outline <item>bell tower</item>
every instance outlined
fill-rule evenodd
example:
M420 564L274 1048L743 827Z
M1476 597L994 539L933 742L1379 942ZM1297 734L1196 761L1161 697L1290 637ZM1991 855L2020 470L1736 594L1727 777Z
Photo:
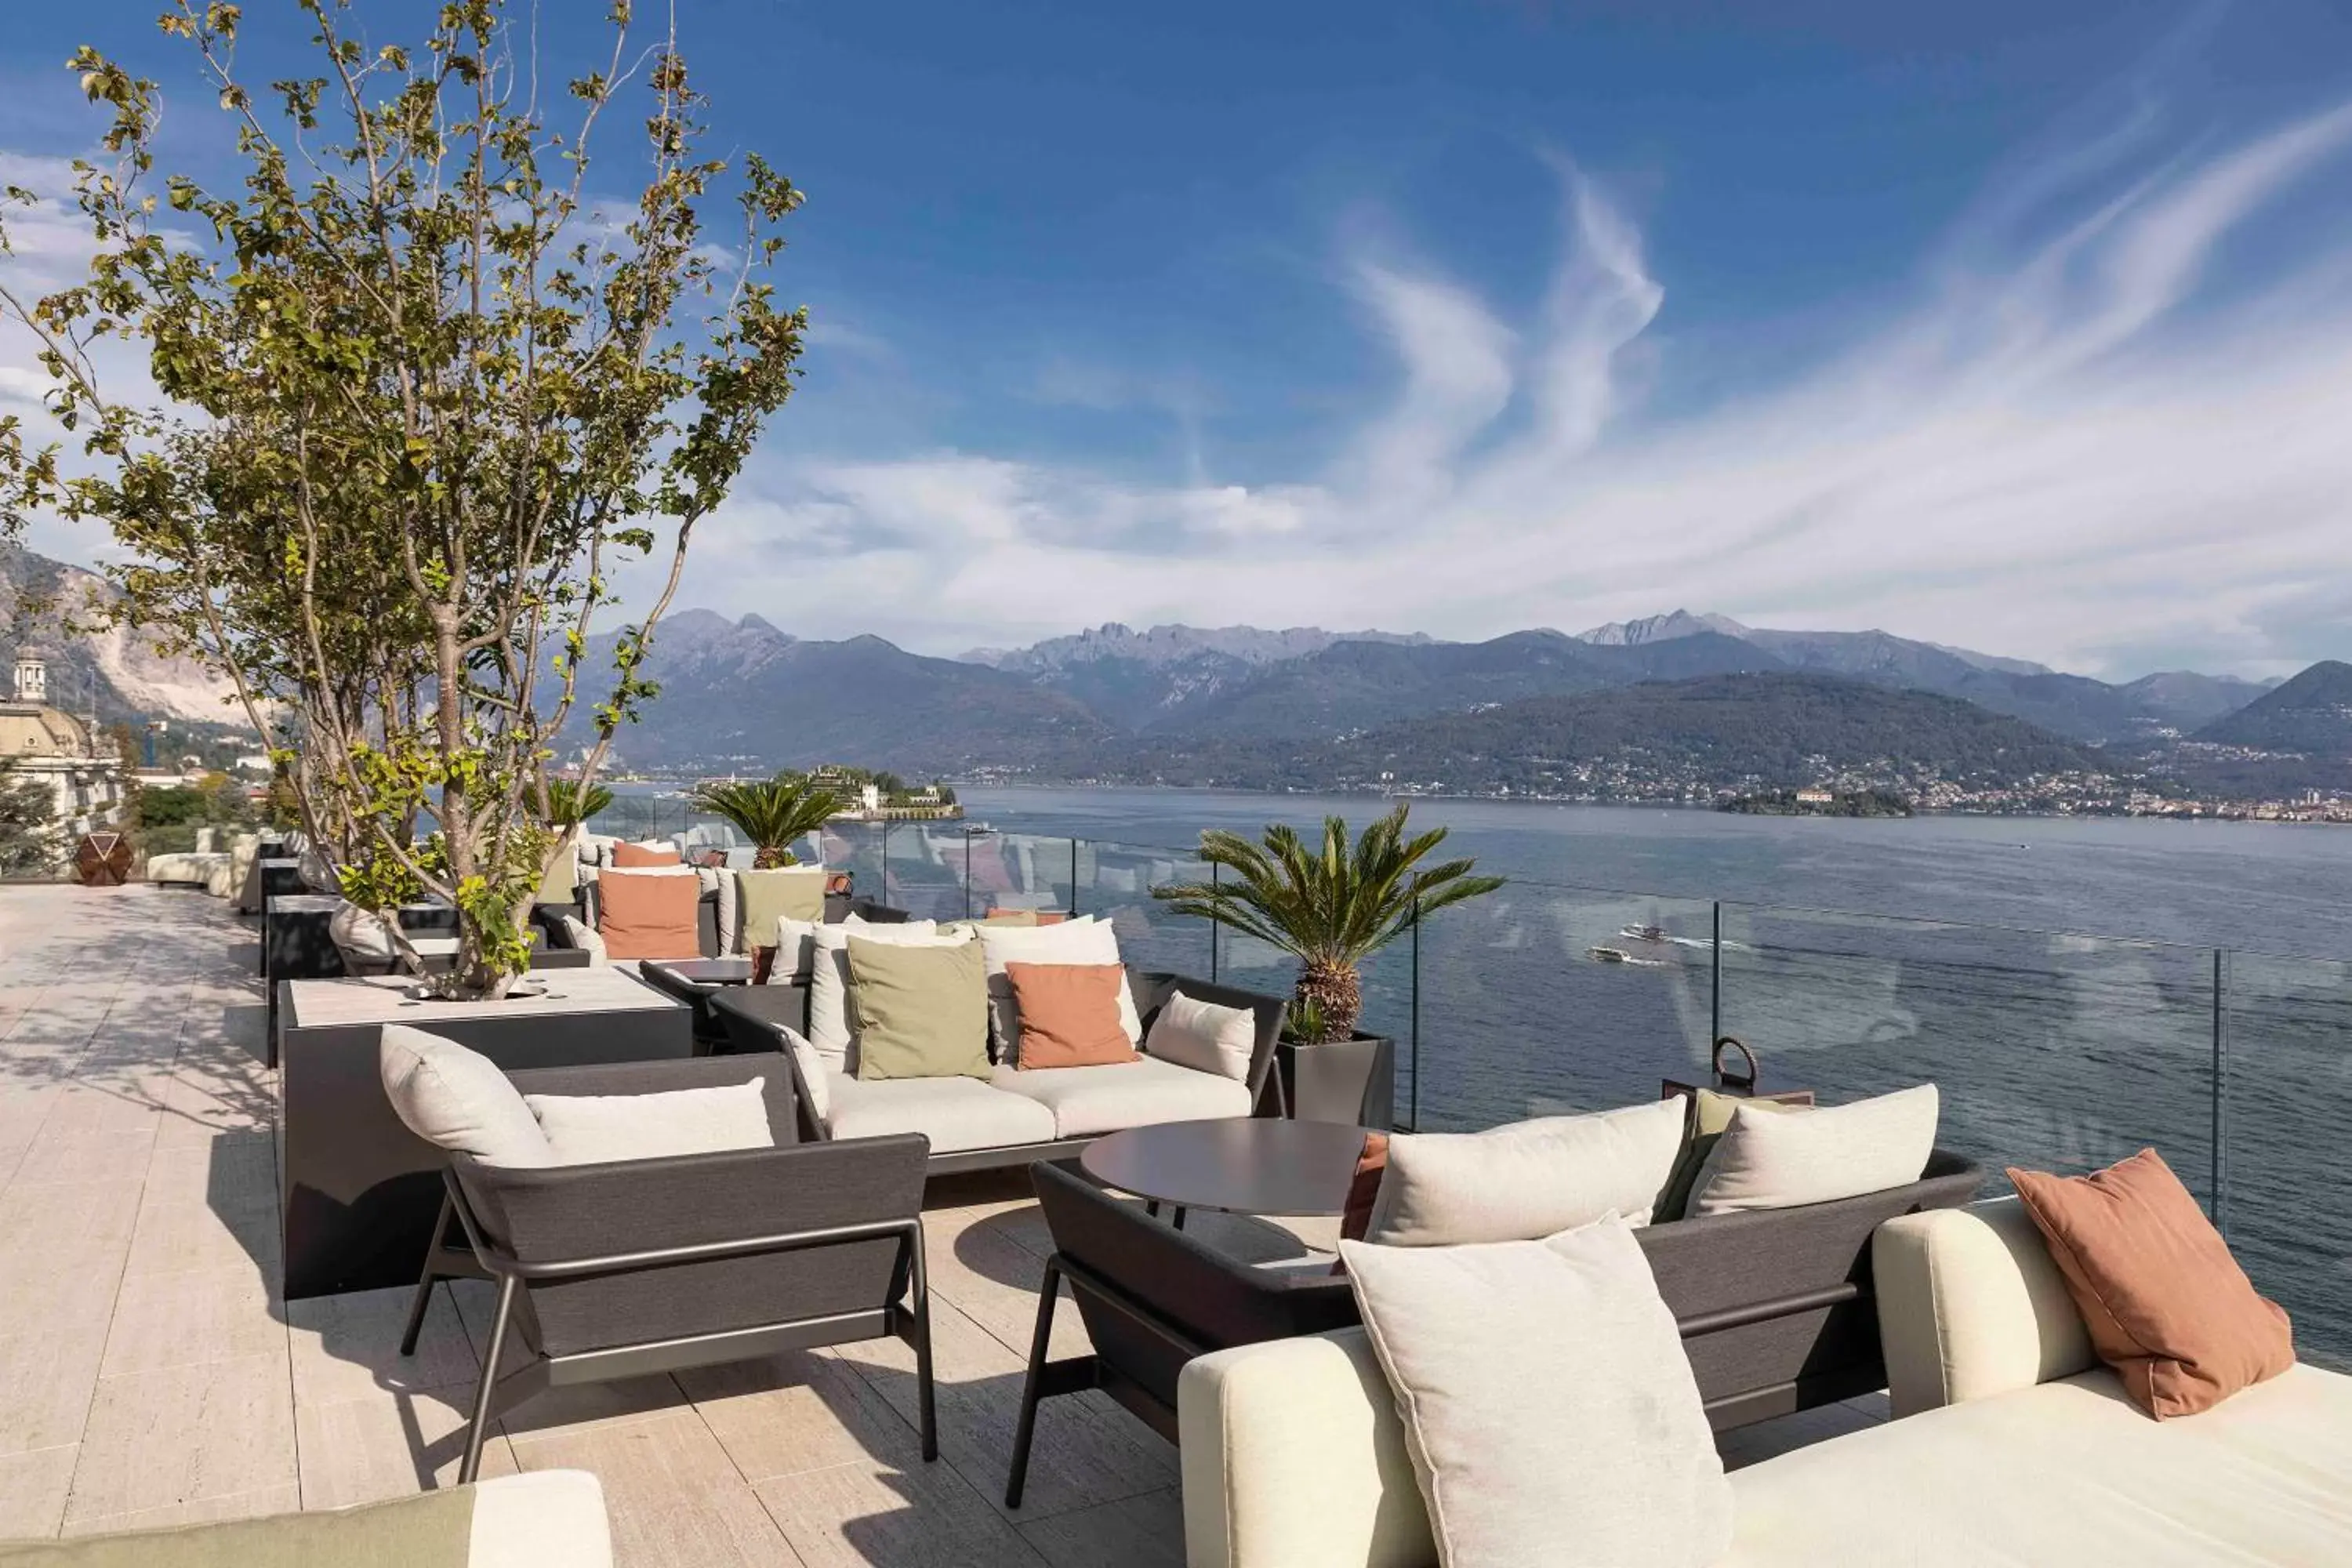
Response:
M26 650L18 652L14 668L14 693L16 702L37 706L47 704L47 679L45 660L37 653Z

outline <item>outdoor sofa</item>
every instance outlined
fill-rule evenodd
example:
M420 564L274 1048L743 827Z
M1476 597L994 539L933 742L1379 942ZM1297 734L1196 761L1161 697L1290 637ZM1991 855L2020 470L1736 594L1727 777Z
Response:
M1039 1400L1098 1386L1170 1440L1180 1441L1179 1378L1187 1363L1215 1351L1350 1328L1362 1321L1349 1281L1320 1258L1300 1267L1267 1267L1216 1251L1065 1168L1040 1164L1032 1174L1055 1248L1045 1268L1007 1497L1017 1508ZM1892 1217L1966 1205L1982 1184L1982 1169L1956 1153L1936 1150L1917 1181L1859 1196L1799 1206L1654 1223L1634 1233L1680 1328L1711 1426L1721 1430L1832 1403L1886 1386L1870 1257L1873 1232ZM1079 1309L1093 1352L1056 1363L1045 1359L1055 1300L1065 1283Z
M812 1089L808 1064L788 1037L806 1028L807 986L800 983L730 989L711 999L740 1049L782 1051L791 1068L800 1135L804 1142L838 1141L912 1131L929 1139L931 1175L1073 1158L1097 1138L1131 1126L1279 1113L1279 1089L1271 1071L1287 1010L1284 999L1162 972L1129 969L1129 982L1147 1039L1159 1010L1175 990L1197 1001L1250 1010L1256 1025L1247 1077L1235 1080L1145 1055L1135 1063L1026 1071L998 1064L988 1080L966 1078L863 1081L846 1073L830 1072L821 1091Z
M1722 1568L1975 1568L1981 1563L2314 1564L2352 1562L2352 1378L2301 1364L2201 1414L2155 1422L2128 1402L2116 1375L2095 1361L2086 1331L2037 1228L2014 1198L1888 1219L1871 1249L1894 1420L1734 1471L1734 1547ZM1215 1352L1187 1365L1178 1385L1188 1562L1195 1568L1430 1568L1438 1561L1392 1394L1360 1329ZM1660 1226L1643 1243L1654 1264L1657 1240L1714 1221ZM1660 1286L1671 1304L1678 1289L1662 1267ZM1695 1353L1703 1393L1711 1375Z

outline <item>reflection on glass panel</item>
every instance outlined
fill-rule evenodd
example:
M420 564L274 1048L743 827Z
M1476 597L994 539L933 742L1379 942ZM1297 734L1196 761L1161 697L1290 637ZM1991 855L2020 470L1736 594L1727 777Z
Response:
M2226 1069L2224 1104L2224 1226L2234 1252L2259 1289L2285 1307L2294 1321L2298 1354L2317 1364L2352 1372L2352 1217L2345 1205L2343 1109L2352 1097L2352 967L2343 963L2232 952L2225 969Z
M1421 935L1420 1121L1430 1130L1473 1130L1532 1116L1598 1110L1654 1098L1662 1078L1692 1079L1706 1058L1710 986L1708 946L1710 907L1703 902L1513 881L1493 895L1437 912ZM1410 1077L1401 1088L1410 1102Z
M1769 1086L1813 1088L1835 1102L1933 1080L1942 1091L1940 1142L1980 1161L1989 1172L1988 1192L2001 1190L2004 1164L2079 1173L2155 1145L2202 1201L2211 1192L2211 957L2203 951L2058 934L1724 905L1723 1028L1750 1043L1765 1060Z
M1118 936L1123 960L1139 968L1206 978L1212 933L1207 922L1177 913L1150 895L1153 888L1172 883L1207 880L1208 868L1195 858L1169 848L1088 840L1079 844L1078 879L1072 906L1077 912L1110 921Z
M904 910L914 919L951 920L963 918L965 910L963 835L960 824L915 822L891 824L881 849L883 880L877 895L882 902ZM867 885L862 877L857 886L861 894L867 894Z

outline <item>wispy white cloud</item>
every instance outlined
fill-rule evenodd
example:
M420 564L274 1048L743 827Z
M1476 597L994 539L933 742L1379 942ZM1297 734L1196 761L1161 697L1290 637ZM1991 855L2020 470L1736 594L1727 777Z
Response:
M2017 171L1962 216L1951 242L1920 260L1917 303L1770 384L1682 417L1645 405L1650 343L1672 274L1600 184L1563 165L1567 238L1547 301L1518 322L1463 282L1373 248L1343 257L1337 298L1358 307L1400 367L1392 401L1289 484L1141 484L1074 468L961 452L766 470L693 584L706 601L779 616L756 564L764 550L788 567L812 613L782 620L811 635L871 628L931 650L1019 639L1095 620L1377 624L1474 637L1528 625L1578 626L1687 604L1770 624L1887 627L2106 673L2132 673L2168 653L2250 670L2279 669L2352 640L2340 597L2313 599L2312 584L2352 571L2352 261L2308 226L2303 252L2245 280L2219 279L2215 258L2352 150L2352 101L2235 142L2165 154L2145 102L2111 129Z

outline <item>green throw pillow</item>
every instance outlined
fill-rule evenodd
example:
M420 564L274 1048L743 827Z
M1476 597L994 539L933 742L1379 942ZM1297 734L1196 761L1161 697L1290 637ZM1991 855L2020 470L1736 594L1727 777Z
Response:
M856 1024L857 1077L860 1080L956 1077L990 1078L986 974L982 948L976 940L951 946L904 946L852 937L845 943L850 975L849 1005Z
M778 945L778 922L782 917L813 923L824 920L826 871L822 866L745 870L738 873L743 952Z
M536 897L536 902L550 904L570 904L577 901L579 894L579 864L575 850L567 845L544 878Z
M1743 1104L1771 1113L1811 1109L1801 1104L1727 1095L1705 1087L1696 1090L1695 1109L1690 1118L1685 1143L1654 1215L1654 1223L1684 1220L1696 1183L1708 1157L1730 1124L1735 1109Z

